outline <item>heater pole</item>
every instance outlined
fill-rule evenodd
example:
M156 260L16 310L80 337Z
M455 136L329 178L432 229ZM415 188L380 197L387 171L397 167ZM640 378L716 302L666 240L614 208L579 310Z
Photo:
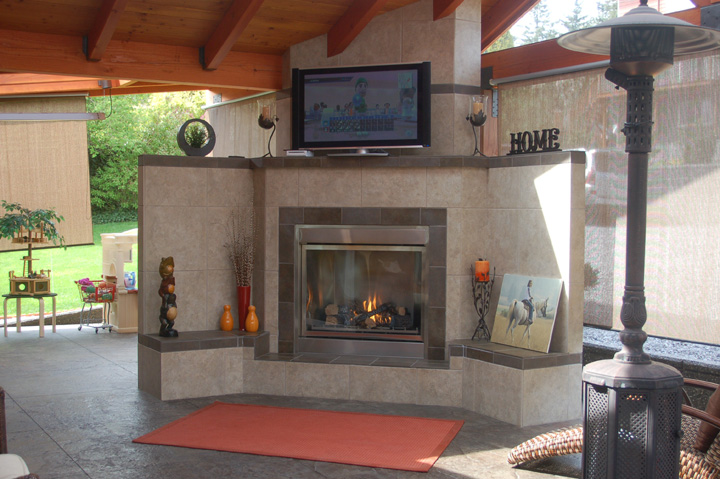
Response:
M615 355L615 359L626 362L644 364L651 362L649 356L643 352L643 345L648 336L642 329L647 319L644 289L645 250L646 243L648 163L652 134L653 76L629 76L622 86L627 90L627 120L622 131L626 136L626 151L628 155L628 173L625 287L620 319L625 329L619 334L623 349Z

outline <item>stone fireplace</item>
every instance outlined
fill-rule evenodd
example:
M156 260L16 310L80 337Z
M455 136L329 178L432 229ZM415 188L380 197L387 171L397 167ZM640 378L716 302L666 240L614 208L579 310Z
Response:
M281 274L279 280L280 310L292 314L293 321L279 321L279 337L293 338L280 346L280 351L298 353L307 352L358 355L394 356L435 359L445 359L445 277L446 210L437 208L280 208L279 254L288 274Z
M287 158L242 159L238 158L141 157L140 171L141 199L140 207L139 388L165 399L240 393L365 400L460 407L522 426L571 419L580 415L582 326L584 226L584 156L574 151L514 158L385 158L381 159ZM477 322L471 295L472 264L480 255L491 259L501 285L503 274L521 271L533 276L562 278L564 283L549 354L469 340ZM232 269L224 249L223 224L235 204L255 208L259 234L252 298L260 318L261 333L220 332L219 320L224 304L237 305ZM372 311L390 303L382 313L397 325L412 318L412 325L403 331L356 324L339 332L375 336L330 338L329 331L317 331L320 337L305 335L309 293L303 291L301 242L305 242L305 257L319 255L327 265L308 275L325 289L322 302L317 289L310 316L326 325L331 305L368 302L371 280L385 287L396 280L413 292L378 298ZM179 339L158 337L158 263L167 255L175 257ZM303 341L382 346L383 352L307 353ZM350 270L354 277L319 281ZM490 311L490 321L506 321L501 312ZM387 239L408 232L422 239ZM359 195L348 195L347 184L358 184ZM491 304L497 304L500 288L494 288ZM411 352L390 353L409 346L419 348ZM363 312L345 318L357 323ZM387 258L397 250L407 258ZM418 305L413 297L427 295Z

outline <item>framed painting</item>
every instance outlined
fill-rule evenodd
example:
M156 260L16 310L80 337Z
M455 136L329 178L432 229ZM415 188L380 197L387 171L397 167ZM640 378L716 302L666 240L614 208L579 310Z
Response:
M550 343L555 322L559 299L562 291L563 283L561 279L535 277L509 274L505 274L503 278L491 339L492 342L545 353L549 351Z

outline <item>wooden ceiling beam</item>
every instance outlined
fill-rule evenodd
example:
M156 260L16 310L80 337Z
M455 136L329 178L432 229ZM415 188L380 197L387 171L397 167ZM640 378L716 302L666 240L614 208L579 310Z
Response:
M484 54L482 56L482 68L493 67L493 78L498 79L534 73L583 64L598 62L610 58L605 56L586 54L561 48L555 39L537 43Z
M447 16L453 13L463 2L463 0L433 0L433 19L438 20Z
M493 78L497 79L529 74L608 60L608 56L586 54L565 49L558 45L555 39L489 53L482 54L482 68L493 67ZM695 25L700 25L700 8L696 8L668 14L667 15L687 21Z
M78 37L61 35L39 34L18 31L0 30L0 69L4 71L85 76L111 79L118 78L155 82L164 82L233 88L242 88L260 91L276 91L282 89L282 56L276 55L229 52L221 67L214 71L204 70L198 61L197 48L130 42L110 41L101 62L87 62Z
M527 12L540 2L540 0L505 0L503 1L498 1L489 11L482 15L481 22L481 47L483 51L508 30Z
M127 4L128 0L103 0L100 11L95 21L92 29L86 39L87 43L85 47L86 54L88 61L100 61L115 31L120 18L124 11Z
M200 90L205 90L209 88L202 86L193 86L174 84L160 84L152 85L145 83L136 86L132 86L113 88L111 91L112 96L116 96L132 94L142 94L168 92ZM99 90L93 90L89 92L89 96L94 97L110 96L107 91Z
M96 81L99 79L81 77L66 75L51 75L28 73L0 73L0 86L12 85L29 84L36 83L38 84L49 83L83 81Z
M0 96L21 95L31 95L46 94L50 88L53 94L58 93L85 93L95 89L99 89L97 80L78 80L76 81L59 81L51 84L45 83L6 84L0 84Z
M235 0L203 48L202 56L205 70L216 70L220 64L230 51L251 20L256 14L264 0Z
M349 45L378 13L384 6L388 0L355 0L345 13L330 29L327 35L327 56L330 57L338 54L344 51Z

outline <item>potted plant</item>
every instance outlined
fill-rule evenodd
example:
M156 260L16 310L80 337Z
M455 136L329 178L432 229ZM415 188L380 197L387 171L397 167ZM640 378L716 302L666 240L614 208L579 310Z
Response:
M177 134L177 140L179 148L189 156L207 156L213 149L216 142L215 132L210 124L204 120L200 119L190 119L183 124Z
M10 239L12 243L22 243L28 245L28 253L24 260L27 266L27 275L17 280L11 273L11 294L32 294L49 292L49 278L43 274L42 269L39 274L33 271L32 259L32 250L33 244L45 243L51 241L55 244L64 245L64 238L57 230L56 223L65 219L58 215L54 209L39 209L33 210L23 207L18 203L9 203L2 199L1 203L5 213L0 219L0 239Z
M254 209L251 205L245 208L236 207L229 215L226 226L227 241L225 245L232 265L238 294L238 323L240 331L245 330L245 322L250 304L251 283L254 266L256 231Z

